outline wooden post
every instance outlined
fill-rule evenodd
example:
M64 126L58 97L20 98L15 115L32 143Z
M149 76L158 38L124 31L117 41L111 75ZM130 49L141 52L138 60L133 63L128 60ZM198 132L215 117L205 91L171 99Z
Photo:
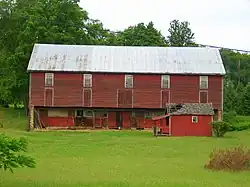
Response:
M33 104L30 108L29 119L29 130L33 130L34 128L34 107Z
M218 110L218 121L219 121L223 120L222 113L222 111L220 110Z

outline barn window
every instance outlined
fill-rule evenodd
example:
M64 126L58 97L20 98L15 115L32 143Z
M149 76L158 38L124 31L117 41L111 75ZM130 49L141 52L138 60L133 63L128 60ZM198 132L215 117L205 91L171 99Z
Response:
M198 116L192 116L192 123L198 123Z
M144 118L147 119L151 119L153 115L153 113L151 112L146 111L145 114Z
M161 78L161 88L170 88L170 76L168 75L162 75Z
M200 89L208 89L208 76L200 76Z
M92 86L92 74L84 74L83 82L84 80L83 85L84 87L91 88Z
M125 75L125 88L133 88L133 75Z
M95 117L100 118L101 117L102 118L106 118L107 120L108 116L108 112L104 111L96 111L95 113Z
M53 86L54 82L54 74L52 73L45 73L45 86Z
M87 117L93 117L93 111L89 110L87 110L84 112L84 116Z
M82 110L76 110L76 116L78 117L82 117L84 115L84 111Z

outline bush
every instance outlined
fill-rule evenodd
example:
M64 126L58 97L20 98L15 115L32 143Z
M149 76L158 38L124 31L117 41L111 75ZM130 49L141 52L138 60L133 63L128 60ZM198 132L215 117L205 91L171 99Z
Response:
M215 134L215 136L219 137L223 137L230 129L230 124L224 121L215 121L211 123L213 130L213 131Z
M12 173L14 168L23 167L27 167L34 168L35 166L35 162L33 158L19 153L20 152L26 152L27 150L27 141L23 138L17 139L8 137L3 134L0 134L0 169L6 170L10 170Z
M248 124L239 126L230 125L230 127L229 131L241 131L250 129L250 124Z
M232 125L237 126L235 125L239 124L239 121L237 117L237 113L232 111L230 112L225 112L223 115L223 121L224 121L231 124Z
M205 168L213 170L217 170L234 171L250 170L250 150L243 147L238 147L234 148L214 150L210 155L210 158L209 163L205 165Z

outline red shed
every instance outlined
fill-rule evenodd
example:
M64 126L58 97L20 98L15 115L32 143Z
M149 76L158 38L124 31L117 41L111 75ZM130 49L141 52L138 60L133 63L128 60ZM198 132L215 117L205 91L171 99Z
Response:
M151 116L158 115L163 115L165 112L166 104L173 103L212 103L215 119L221 119L223 108L223 78L225 74L224 66L218 49L202 47L144 47L112 46L78 45L35 44L31 56L28 67L28 71L30 75L29 94L30 120L29 127L32 128L41 126L50 127L69 127L76 126L96 128L151 128L155 124ZM179 117L180 120L184 120L184 117Z
M156 126L160 128L160 132L158 133L173 136L212 136L212 127L210 123L213 121L213 117L214 113L212 106L212 104L198 103L187 103L185 104L169 104L167 107L167 114L163 116L158 116L151 118L156 122ZM164 123L165 119L167 121Z

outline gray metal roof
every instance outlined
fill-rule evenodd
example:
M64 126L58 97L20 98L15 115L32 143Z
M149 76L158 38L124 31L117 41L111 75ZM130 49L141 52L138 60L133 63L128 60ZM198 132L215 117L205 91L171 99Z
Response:
M208 103L186 103L182 104L168 104L167 107L171 107L173 109L175 106L180 105L181 105L177 110L170 113L170 115L213 115L214 113L213 109L212 104Z
M60 71L83 72L99 72L134 73L177 74L218 74L225 75L225 69L218 49L203 47L138 47L116 46L77 45L65 45L43 44L35 44L31 56L27 71Z

